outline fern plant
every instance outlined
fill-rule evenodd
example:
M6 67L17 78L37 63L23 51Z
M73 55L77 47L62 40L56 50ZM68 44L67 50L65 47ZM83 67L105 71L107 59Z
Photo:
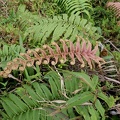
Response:
M63 74L63 76L62 76L58 73L54 71L52 71L47 73L41 83L36 81L30 84L25 84L21 87L16 88L15 92L10 93L6 96L2 96L0 99L0 103L2 104L3 108L0 113L3 117L3 120L30 120L28 119L37 120L54 120L58 119L59 120L63 119L68 120L72 118L76 119L82 117L86 120L98 120L102 118L102 120L106 119L105 118L105 111L99 99L102 99L108 106L110 108L113 106L115 101L113 97L108 97L101 91L99 86L98 83L98 78L99 77L95 76L91 78L87 75L85 73L64 71L59 72ZM44 84L44 80L46 81Z
M78 15L83 14L83 16L86 15L90 18L90 14L89 11L92 10L92 7L89 0L53 0L53 2L57 3L58 6L62 9L63 13L72 14L77 14Z
M85 19L80 18L79 16L73 15L72 14L69 18L67 14L65 14L61 16L55 16L51 19L52 18L40 18L40 19L37 24L32 26L27 29L24 35L25 38L28 38L29 42L30 42L35 45L51 42L55 41L61 38L65 39L69 39L73 41L74 41L77 35L79 35L83 37L89 37L87 38L96 40L101 37L99 35L96 27L93 27L92 23L89 22Z
M66 14L55 16L52 18L50 18L39 16L28 11L24 5L20 5L18 8L18 9L14 16L14 23L11 23L15 25L18 30L20 30L21 35L24 39L24 42L29 41L28 45L29 44L32 46L40 45L46 43L55 41L60 39L60 38L73 40L74 41L77 35L84 36L82 37L87 37L90 39L98 40L101 37L98 32L98 28L93 26L93 24L85 19L84 19L77 15L71 14L73 15L69 16ZM26 32L23 32L24 31Z
M16 70L19 69L20 71L24 71L26 67L26 66L31 67L35 65L33 64L41 65L43 62L43 64L47 64L51 63L52 65L56 65L58 62L59 60L61 63L65 63L70 57L71 61L70 64L73 65L75 64L75 57L77 58L81 65L81 67L84 67L85 65L84 59L86 60L91 69L92 69L92 61L96 62L99 66L100 68L101 62L103 62L105 61L101 58L95 55L98 50L98 43L92 51L92 46L90 42L91 41L86 41L85 39L81 38L81 42L79 37L78 36L77 41L75 47L74 45L71 41L67 40L65 43L65 41L61 39L60 42L62 43L63 49L62 51L60 47L59 47L57 43L54 42L52 45L55 46L56 50L56 51L51 47L47 45L45 45L44 44L43 49L39 48L37 48L34 50L28 50L27 53L21 53L20 56L22 58L15 58L11 63L11 61L7 63L7 65L4 70L0 72L0 76L5 77L5 78L8 77L12 70ZM68 41L69 45L67 46L66 42L67 43ZM71 47L68 47L69 46Z

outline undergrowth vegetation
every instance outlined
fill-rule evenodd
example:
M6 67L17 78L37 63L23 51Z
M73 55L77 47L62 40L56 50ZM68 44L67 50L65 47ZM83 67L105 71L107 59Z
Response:
M0 119L5 120L119 120L120 116L120 42L120 18L118 15L119 12L115 10L116 6L111 9L110 5L115 1L101 0L28 0L0 0ZM115 2L120 2L116 0Z

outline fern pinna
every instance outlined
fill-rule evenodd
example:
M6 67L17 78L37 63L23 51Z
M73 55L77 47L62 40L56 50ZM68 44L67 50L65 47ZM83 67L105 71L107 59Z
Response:
M26 67L31 67L35 64L39 65L43 64L47 64L52 63L50 64L55 65L59 62L64 63L70 58L71 60L70 64L73 65L75 64L75 57L81 63L81 67L84 67L85 65L84 59L87 62L91 69L92 67L92 60L98 64L100 68L101 64L101 62L104 62L104 60L98 56L96 56L96 52L98 51L98 43L92 51L92 45L89 40L85 40L85 39L81 37L77 37L76 45L74 45L71 41L67 40L60 39L60 41L62 44L62 48L55 42L52 43L52 46L55 46L56 50L54 50L51 46L45 45L43 45L43 49L39 48L37 48L34 50L29 50L25 53L21 53L20 56L21 56L20 58L16 58L12 61L7 63L6 69L5 67L4 70L0 72L0 76L7 78L9 74L10 74L12 70L16 70L18 69L23 72Z

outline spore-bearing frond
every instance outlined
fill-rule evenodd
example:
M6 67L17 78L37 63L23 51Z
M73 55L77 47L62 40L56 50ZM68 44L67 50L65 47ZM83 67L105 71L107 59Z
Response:
M52 65L56 65L58 62L63 63L65 63L69 58L70 60L70 64L73 65L75 64L75 59L79 59L77 60L81 63L81 67L84 67L85 65L85 61L87 62L91 69L92 69L92 61L96 62L99 66L100 68L101 66L101 62L104 62L103 58L101 58L98 56L96 56L96 52L98 51L98 45L97 43L93 50L92 49L92 45L89 40L85 40L85 39L81 37L77 37L77 40L75 44L73 44L70 40L66 40L60 39L61 45L62 43L62 48L57 44L59 43L54 42L50 45L52 46L47 45L43 45L43 49L39 48L37 48L33 50L29 50L25 53L20 53L21 58L15 58L13 61L9 62L4 70L0 72L0 76L7 78L6 77L13 71L11 70L16 70L25 71L23 70L27 67L31 67L36 64L36 65L47 64L51 63Z

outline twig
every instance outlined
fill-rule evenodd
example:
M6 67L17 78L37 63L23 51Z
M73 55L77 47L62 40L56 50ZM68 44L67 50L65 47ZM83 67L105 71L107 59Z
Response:
M64 96L65 97L68 99L69 99L66 94L64 82L63 78L58 71L55 65L54 66L54 67L60 78L61 82L61 87L62 93Z
M110 78L109 78L105 76L104 78L109 81L120 84L120 82L114 79Z
M111 69L104 69L105 72L117 71L117 70L113 68Z
M110 43L119 53L120 51L111 41L110 41L104 38L104 41L105 39L107 44L107 42Z
M104 63L101 63L101 66L112 63L114 63L114 61L110 60L112 61L108 61Z
M8 77L13 79L21 83L23 82L17 78L16 78L11 74L9 74Z

